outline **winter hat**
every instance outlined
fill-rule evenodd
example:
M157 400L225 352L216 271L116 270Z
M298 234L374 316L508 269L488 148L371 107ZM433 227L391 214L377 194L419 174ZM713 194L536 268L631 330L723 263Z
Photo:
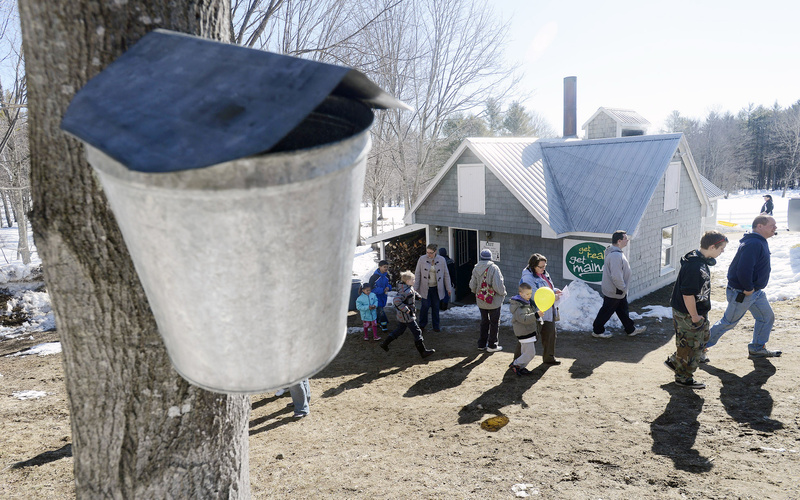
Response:
M480 259L483 260L491 260L492 258L492 254L490 250L489 249L485 249L480 252Z

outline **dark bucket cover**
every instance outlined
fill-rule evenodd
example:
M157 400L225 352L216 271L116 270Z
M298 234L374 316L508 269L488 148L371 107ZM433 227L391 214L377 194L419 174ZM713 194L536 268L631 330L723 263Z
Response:
M382 90L363 74L353 69L216 42L193 36L156 29L145 36L103 71L92 79L75 95L61 123L61 128L107 154L132 170L150 173L160 173L199 168L269 151L309 115L330 95L359 100L374 108L411 108Z

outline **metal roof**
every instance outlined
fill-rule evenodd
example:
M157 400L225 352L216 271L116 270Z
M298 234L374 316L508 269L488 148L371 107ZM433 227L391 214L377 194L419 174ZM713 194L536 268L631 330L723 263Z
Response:
M468 147L483 163L542 225L545 232L552 232L553 236L575 233L607 234L619 229L633 233L638 225L651 198L681 142L681 133L592 140L540 140L522 137L506 138L467 138L450 158L409 212L408 219L414 213Z
M549 223L551 210L548 201L549 195L542 165L542 153L540 143L536 138L515 137L513 138L468 138L467 141L470 148L530 212L540 215L543 220Z
M707 197L711 200L723 197L725 195L724 191L723 191L703 175L698 173L698 174Z
M650 122L633 110L616 108L610 108L600 107L613 119L623 125L650 125Z
M633 110L617 108L611 108L601 107L582 125L582 129L587 129L589 124L600 114L605 114L608 116L622 127L634 127L644 129L648 128L651 125L649 121Z
M565 222L552 217L551 226L557 234L576 232L609 233L619 229L634 232L657 186L680 143L681 134L660 135L550 143L541 143L546 177L551 191L567 216Z

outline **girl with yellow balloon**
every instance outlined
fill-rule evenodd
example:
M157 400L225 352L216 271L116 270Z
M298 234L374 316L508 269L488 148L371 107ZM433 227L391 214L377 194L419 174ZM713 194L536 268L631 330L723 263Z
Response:
M543 363L551 365L558 365L562 363L555 358L556 329L555 322L558 318L558 310L555 304L560 298L561 290L554 287L549 274L546 270L547 260L542 254L534 253L530 258L527 267L523 270L520 282L529 283L534 291L533 300L539 312L541 326L539 335L543 348Z

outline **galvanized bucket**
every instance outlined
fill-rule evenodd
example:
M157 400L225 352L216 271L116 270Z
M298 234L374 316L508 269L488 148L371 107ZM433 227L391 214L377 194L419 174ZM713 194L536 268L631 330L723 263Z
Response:
M133 171L87 144L87 156L98 175L119 224L174 367L189 382L212 391L231 393L256 393L286 387L318 372L336 355L344 342L354 247L370 139L368 132L373 116L370 108L357 101L331 96L271 152L202 168L157 174Z

